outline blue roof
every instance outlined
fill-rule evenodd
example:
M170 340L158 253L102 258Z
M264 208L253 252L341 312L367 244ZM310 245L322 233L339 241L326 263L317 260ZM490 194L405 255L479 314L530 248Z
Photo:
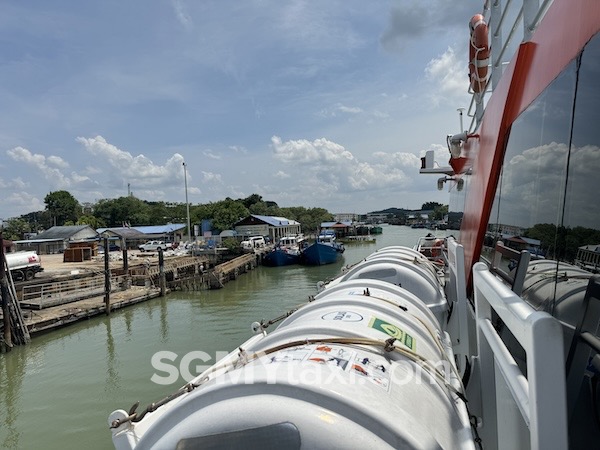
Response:
M100 228L95 231L100 234L107 230L116 231L127 229L135 230L141 233L146 234L165 234L180 230L187 226L184 224L165 224L167 225L149 226L121 227L105 228Z
M251 216L254 217L273 226L297 225L300 225L300 223L296 221L281 217L272 216L256 215Z
M147 234L159 234L164 233L162 234L171 233L180 230L187 226L184 224L165 224L167 225L147 226L139 226L131 227L142 233Z

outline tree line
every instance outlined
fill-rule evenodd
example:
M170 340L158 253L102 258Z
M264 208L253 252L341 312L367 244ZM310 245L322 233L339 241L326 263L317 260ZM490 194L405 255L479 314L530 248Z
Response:
M3 221L3 237L12 240L22 240L27 233L37 233L56 225L88 225L93 228L154 225L162 225L168 223L186 223L187 219L186 203L157 202L142 200L132 196L121 197L114 199L103 199L93 204L80 202L68 191L61 190L48 193L44 199L46 206L44 210L30 213ZM223 200L206 204L190 205L190 220L192 225L199 224L206 219L212 221L212 229L219 231L231 229L236 222L252 214L283 217L300 222L304 233L308 233L318 230L320 223L333 220L334 216L325 209L321 208L289 207L279 207L274 201L267 201L257 194L253 194L245 198L235 199L227 198Z

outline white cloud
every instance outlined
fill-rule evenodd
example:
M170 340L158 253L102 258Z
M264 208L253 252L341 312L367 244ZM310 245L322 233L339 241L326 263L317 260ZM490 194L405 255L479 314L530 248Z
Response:
M156 186L172 186L180 183L183 178L183 156L178 153L173 154L163 165L158 165L142 154L135 156L128 152L120 149L114 145L109 143L100 135L93 138L78 137L77 141L85 147L87 151L104 162L108 163L111 168L111 177L121 183L126 182L138 187L144 188Z
M65 161L61 158L57 156L52 156L52 155L46 158L48 165L52 165L62 169L69 167L69 163Z
M18 211L22 211L24 213L43 210L45 207L45 203L33 195L23 191L19 192L13 192L6 196L3 200L13 208Z
M500 203L500 223L512 224L529 227L537 223L557 223L562 213L561 207L565 189L563 182L569 149L566 144L553 142L548 144L523 150L520 154L510 156L504 167L502 178L502 199ZM597 194L600 189L600 179L596 171L600 164L600 147L589 145L582 147L572 147L569 161L568 208L565 217L565 226L575 226L596 227L598 215L596 210Z
M205 150L204 152L203 150L203 155L211 159L220 160L221 158L221 156L209 150Z
M7 153L14 161L21 162L34 167L41 172L46 180L53 186L60 189L67 188L72 184L71 180L66 176L57 168L50 166L62 161L60 157L50 157L48 158L40 154L35 154L25 148L19 146L7 151Z
M468 89L468 79L465 61L461 58L459 58L452 47L448 47L446 51L441 55L429 61L425 70L426 79L430 82L432 89L428 96L435 105L439 104L444 99L451 99L465 97Z
M272 145L274 152L274 158L290 166L298 167L298 171L293 172L299 183L301 189L312 193L312 197L328 198L333 196L350 194L354 192L383 189L400 189L408 185L413 178L406 173L416 174L421 161L415 154L398 152L394 153L376 152L372 154L373 161L358 161L353 154L342 146L323 138L312 141L304 140L292 140L284 142L277 136L272 136ZM277 172L275 178L282 178Z
M222 182L222 178L220 174L217 174L209 172L202 171L202 178L203 182L208 183L217 183L221 184Z
M193 25L191 16L188 13L182 0L171 0L172 5L174 9L175 15L178 21L186 30L190 30Z
M275 154L275 158L283 161L287 163L324 163L328 164L346 161L350 161L354 159L353 155L347 151L340 145L323 138L311 142L307 140L301 140L282 142L278 136L272 136L271 141Z
M183 156L192 169L188 171L190 201L199 203L246 196L255 192L275 201L287 200L289 205L310 205L361 211L374 207L372 200L393 204L402 190L424 186L436 195L434 179L417 176L416 159L403 150L428 148L431 143L443 143L445 134L428 133L434 121L440 129L447 129L426 96L449 102L438 110L451 110L465 103L454 102L454 92L465 93L468 84L466 58L461 57L460 42L466 42L471 7L435 0L424 5L422 0L403 0L402 5L354 0L268 2L256 0L235 4L170 0L145 7L142 16L136 8L124 8L116 15L108 8L35 7L23 2L5 11L5 39L0 41L0 50L9 55L3 71L0 93L5 105L0 115L0 165L4 179L3 194L20 188L42 199L50 190L68 189L80 202L119 197L130 190L139 198L150 200L183 201ZM9 176L30 182L28 186L9 180ZM384 50L403 50L403 59ZM285 141L272 135L294 137ZM141 25L132 33L131 23ZM460 44L446 49L446 42Z
M241 146L230 146L228 147L231 151L232 150L237 153L246 154L248 153L248 151L245 147Z
M354 114L358 114L364 111L361 108L357 107L349 107L342 105L341 104L338 108L338 110L345 113Z

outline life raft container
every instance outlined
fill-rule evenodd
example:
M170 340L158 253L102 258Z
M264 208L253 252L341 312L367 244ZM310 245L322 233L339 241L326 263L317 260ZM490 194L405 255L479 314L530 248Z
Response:
M486 86L487 80L490 52L488 38L488 26L484 18L481 14L476 14L471 19L469 24L470 30L469 61L469 67L470 87L476 93L480 93L484 91Z

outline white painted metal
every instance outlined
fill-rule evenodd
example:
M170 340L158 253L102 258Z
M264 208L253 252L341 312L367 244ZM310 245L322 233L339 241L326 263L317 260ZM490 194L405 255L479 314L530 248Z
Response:
M477 336L480 377L483 427L480 432L485 442L492 448L497 448L499 440L498 425L505 414L511 414L510 402L505 398L496 398L496 368L498 368L512 395L512 399L521 412L530 432L530 444L533 449L568 448L564 355L561 324L547 313L535 310L513 292L490 272L484 263L476 263L473 270L477 323ZM526 351L527 355L527 380L520 372L517 365L492 325L492 310L496 313Z
M446 294L448 298L448 302L453 305L453 312L448 325L448 331L453 340L453 350L457 358L457 363L462 372L465 369L466 359L475 353L472 350L469 329L471 321L468 318L470 317L468 300L466 290L466 281L464 259L464 247L452 238L448 238L447 242L448 250L448 255L447 259L448 267L448 282L446 286Z

